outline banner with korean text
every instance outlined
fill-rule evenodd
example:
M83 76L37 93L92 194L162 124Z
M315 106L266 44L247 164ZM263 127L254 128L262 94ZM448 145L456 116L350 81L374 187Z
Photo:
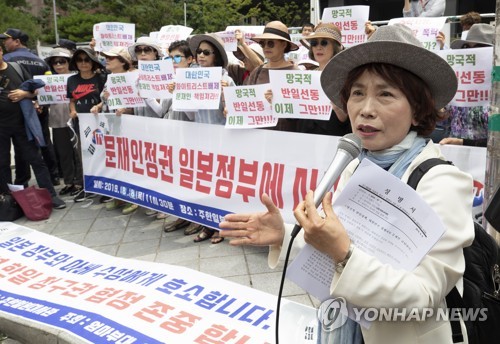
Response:
M440 49L439 43L437 42L436 37L440 31L447 31L443 29L447 18L445 17L403 17L401 18L394 18L389 21L388 25L401 24L408 26L412 31L416 38L420 40L425 48L428 50L439 51Z
M489 106L491 95L491 78L493 66L493 47L482 47L484 48L461 49L444 50L436 51L436 53L446 60L456 73L458 82L458 90L450 104L456 106L466 107L481 106Z
M173 82L174 76L174 70L172 60L160 60L156 61L138 61L138 68L139 72L138 83L138 87L141 98L168 99L172 98L172 94L168 90L168 85Z
M108 51L114 47L124 47L126 48L134 44L135 38L135 23L103 22L93 25L93 36L96 42L95 49L97 51Z
M38 100L39 105L58 104L65 103L69 103L69 99L67 97L67 79L74 74L56 74L52 75L42 75L34 76L34 79L42 80L46 85L42 88L38 89L37 102Z
M270 70L269 75L271 87L273 94L272 107L273 105L273 115L279 118L297 118L304 119L329 120L332 110L332 106L330 101L324 92L321 86L320 81L321 71L296 71Z
M159 344L164 343L214 343L218 342L256 344L272 343L274 337L276 296L193 270L184 267L115 257L9 222L0 222L0 312L23 318L24 324L28 321L53 333L62 330L71 336L71 343ZM313 308L283 299L280 314L280 337L284 343L316 343L318 322Z
M270 84L260 84L258 85L224 87L223 89L225 102L227 110L226 123L224 127L234 129L240 129L277 126L278 117L273 116L271 105L265 98L265 92L270 88Z
M333 23L342 31L342 44L347 47L350 47L358 44L363 43L368 39L364 31L365 25L369 18L369 6L359 5L361 6L345 6L326 8L323 11L322 17L321 21L327 23Z
M260 130L227 130L223 126L131 116L98 115L79 114L85 185L86 190L137 204L211 227L216 228L224 215L230 212L242 212L263 211L263 206L260 202L260 195L266 192L281 211L286 222L294 224L293 210L303 198L309 189L314 189L328 167L336 151L338 137ZM446 157L473 176L478 185L477 203L482 202L482 190L486 152L484 148L471 147L443 146L443 151Z
M218 109L220 104L220 100L222 92L221 87L222 71L222 67L211 67L201 68L176 68L175 89L173 95L173 110L187 110L210 109Z

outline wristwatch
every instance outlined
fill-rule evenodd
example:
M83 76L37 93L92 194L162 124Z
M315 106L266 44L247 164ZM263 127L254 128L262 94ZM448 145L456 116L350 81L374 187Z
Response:
M346 256L342 261L335 264L335 271L340 274L343 270L352 254L354 247L353 243L351 242L349 247L348 252Z

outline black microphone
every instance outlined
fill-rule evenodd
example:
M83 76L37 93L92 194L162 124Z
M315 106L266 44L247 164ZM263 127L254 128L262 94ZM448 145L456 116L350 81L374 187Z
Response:
M351 133L343 136L339 141L336 154L326 172L314 191L314 201L316 208L320 205L322 200L328 191L332 188L334 184L348 164L360 154L361 150L361 140L356 135ZM299 224L296 224L293 229L292 234L292 238L295 238L302 228Z

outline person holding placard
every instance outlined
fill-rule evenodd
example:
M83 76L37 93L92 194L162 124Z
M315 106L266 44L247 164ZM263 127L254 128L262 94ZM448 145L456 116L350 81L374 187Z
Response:
M314 70L322 71L331 59L337 54L343 50L342 42L342 33L335 24L329 23L319 23L312 33L301 38L309 44L309 58L320 65ZM298 120L297 127L299 132L326 135L343 136L352 131L350 125L348 116L339 108L335 108L332 112L329 121L313 120Z
M238 86L243 85L245 80L253 70L264 63L264 56L262 48L256 43L249 45L246 44L244 33L240 30L235 30L235 37L237 41L237 50L232 53L240 62L240 64L229 64L227 68L229 74Z
M362 150L360 156L349 164L341 175L334 197L339 196L363 158L369 160L404 182L421 163L432 158L445 159L438 147L426 138L440 118L438 110L446 105L455 95L457 88L457 79L453 70L443 58L425 49L406 26L398 24L381 27L375 31L369 41L350 48L335 56L324 69L321 78L322 86L329 99L349 115L355 133L361 140ZM302 228L294 242L300 248L307 243L334 260L330 269L335 271L328 289L332 298L342 297L348 303L356 307L404 311L428 309L446 309L445 296L454 286L462 292L465 263L463 248L469 246L475 237L472 216L472 177L449 163L430 169L419 182L416 191L438 216L445 228L444 233L412 271L395 268L358 248L344 227L345 221L338 218L332 207L332 194L327 192L322 203L324 214L317 211L312 190L308 192L305 200L298 205L294 212L295 217ZM452 329L447 317L423 316L419 313L416 318L371 318L369 328L361 327L351 319L331 332L322 331L324 342L333 343L452 343ZM293 226L284 224L279 210L267 195L263 194L261 199L267 210L261 213L229 214L220 225L221 236L231 238L232 245L264 245L270 247L268 262L274 268L285 255ZM460 320L461 327L467 344L465 324ZM385 236L380 227L380 236ZM386 191L399 192L394 189ZM404 228L409 231L415 228Z
M224 46L224 42L214 33L208 34L195 35L189 40L189 44L192 51L196 53L196 61L200 67L222 67L222 76L221 87L232 86L236 86L233 80L228 74L226 69L228 64L228 58ZM221 95L220 105L218 109L200 109L195 113L194 122L201 123L224 125L226 119L224 113L224 103ZM216 230L205 226L201 230L194 240L194 242L200 242L212 238L211 243L216 244L222 242L223 238L218 235Z
M189 68L195 59L187 41L185 40L179 40L171 43L168 49L168 56L164 59L172 60L174 71L180 68ZM192 120L187 116L185 112L179 111L173 111L172 105L173 101L171 97L166 99L162 100L162 106L165 119L170 119L188 121ZM170 94L174 92L175 82L173 82L168 85Z
M70 114L69 103L59 103L57 104L52 104L49 109L49 125L52 129L52 133L55 151L56 151L65 186L59 192L60 195L66 195L76 191L75 183L81 184L79 173L77 167L79 162L75 159L78 151L74 146L76 142L72 142L73 134L67 123L70 119L69 112ZM53 49L45 60L50 67L53 74L67 74L71 73L69 63L72 56L72 51L59 47Z
M106 69L109 74L120 73L125 73L133 68L131 57L127 49L122 47L114 47L109 50L100 54L105 57L106 65ZM107 83L101 93L101 102L98 104L92 107L90 111L94 114L112 112L109 110L107 101L110 95L107 89ZM106 203L106 210L112 210L122 206L126 207L129 203L119 200L104 195L99 198L100 203ZM114 110L114 113L118 116L122 115L128 109L124 108Z
M78 113L90 113L91 108L100 102L100 95L104 87L106 80L106 75L103 71L104 67L99 61L95 51L90 48L84 47L76 50L70 61L70 68L78 73L68 78L67 85L67 96L70 100L70 116L72 120L73 129L78 140L77 148L79 153L76 154L77 164L76 179L75 186L76 190L70 193L74 198L74 202L81 202L88 198L96 196L94 194L86 193L83 187L83 173L80 141L79 137L80 135Z
M258 43L262 48L267 62L253 70L244 83L246 85L251 85L266 84L270 82L269 74L269 70L298 70L299 68L292 62L285 60L285 54L299 49L298 45L292 42L286 25L279 21L272 21L267 23L262 34L253 37L252 40ZM267 129L275 130L296 132L296 120L290 119L280 118L276 127ZM269 102L272 98L272 93L270 90L265 94Z

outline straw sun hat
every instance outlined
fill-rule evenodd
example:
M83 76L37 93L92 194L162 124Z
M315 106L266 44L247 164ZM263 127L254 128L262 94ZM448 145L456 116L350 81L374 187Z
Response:
M127 48L121 47L112 47L111 49L105 52L101 52L101 55L111 57L120 57L126 62L130 65L132 64L132 59L130 54Z
M342 45L342 34L339 28L335 24L331 23L320 23L315 27L315 31L309 35L301 37L301 43L306 40L306 42L313 39L330 39L335 41Z
M453 70L443 58L424 48L421 42L413 36L412 31L406 26L397 24L389 26L384 26L377 29L367 42L354 46L339 53L327 64L321 75L321 85L328 98L336 105L342 108L340 97L340 92L344 85L349 72L360 66L371 63L384 63L394 65L411 72L419 77L428 85L435 101L435 106L438 110L448 104L454 96L457 90L457 79Z
M290 51L294 51L299 49L298 45L292 42L286 25L279 21L274 21L267 23L264 29L263 34L255 36L250 39L258 43L262 40L282 40L288 42L290 45Z

